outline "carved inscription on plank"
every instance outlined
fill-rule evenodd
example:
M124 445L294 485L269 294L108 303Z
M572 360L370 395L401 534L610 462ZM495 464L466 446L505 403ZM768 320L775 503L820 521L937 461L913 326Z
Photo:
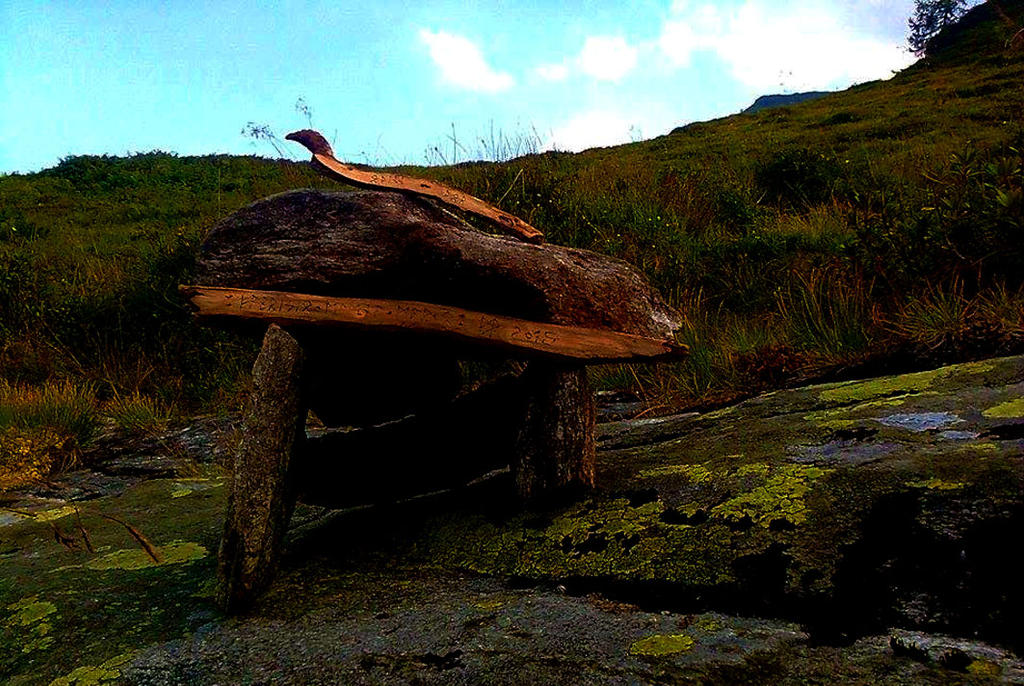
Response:
M454 329L472 336L492 337L502 329L502 321L496 316L479 313L471 320L464 311L411 301L351 302L347 299L314 298L309 296L295 296L285 297L271 292L246 291L238 293L225 293L223 297L227 308L235 310L240 315L249 312L268 314L295 314L316 313L328 315L335 314L349 314L359 321L375 315L389 318L398 316L411 318L426 323L434 323L441 327ZM512 324L506 332L510 340L552 346L557 346L560 340L558 333L549 329Z
M201 315L265 319L281 323L346 324L445 334L494 346L578 360L619 361L641 358L655 358L680 354L686 349L668 341L615 332L534 322L447 306L411 301L317 296L282 292L195 286L182 286L183 291L189 296Z

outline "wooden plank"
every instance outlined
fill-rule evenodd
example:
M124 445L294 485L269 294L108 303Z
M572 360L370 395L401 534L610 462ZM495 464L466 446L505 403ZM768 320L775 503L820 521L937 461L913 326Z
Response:
M445 335L467 342L499 348L514 352L590 362L619 362L685 355L686 347L669 341L610 331L548 324L416 301L329 297L285 292L202 286L181 286L180 290L189 298L201 317L237 317L264 320L284 325L307 324L336 325Z
M319 133L311 130L303 130L287 134L286 139L298 142L309 149L318 168L340 180L360 187L391 190L431 197L446 204L482 217L505 231L528 243L543 243L543 233L515 215L505 212L474 196L439 183L393 173L363 170L336 160L329 144Z

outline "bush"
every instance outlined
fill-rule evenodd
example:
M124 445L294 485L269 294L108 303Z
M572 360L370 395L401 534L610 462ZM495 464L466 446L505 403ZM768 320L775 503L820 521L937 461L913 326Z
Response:
M927 184L923 193L889 199L882 191L873 193L866 212L852 215L852 227L857 239L854 248L856 258L864 268L882 274L895 292L906 291L920 284L961 279L972 289L997 281L1017 286L1024 282L1024 148L1014 144L993 152L969 144L960 152L952 154L945 168L924 175Z
M33 298L31 281L33 270L30 260L22 253L0 248L0 343L17 331L21 329L31 314Z
M755 170L755 181L767 199L780 205L794 209L802 209L809 206L822 203L830 199L842 175L841 166L834 156L807 149L797 148L782 151L773 157L758 164Z
M736 188L726 186L718 191L716 199L716 217L721 224L731 230L744 232L750 229L756 218L756 210L746 193Z
M15 208L0 206L0 242L29 241L44 237L49 233L47 229L28 220L23 212Z

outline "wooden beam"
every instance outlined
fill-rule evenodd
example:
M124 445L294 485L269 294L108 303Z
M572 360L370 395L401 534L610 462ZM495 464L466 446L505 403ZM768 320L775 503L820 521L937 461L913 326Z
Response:
M364 188L394 190L411 194L431 197L448 205L482 217L503 230L529 243L543 243L544 234L523 220L465 192L457 190L440 183L393 173L363 170L344 163L335 158L331 147L319 133L311 130L301 130L287 135L286 139L298 142L308 148L313 156L314 166L333 178Z
M285 325L313 324L402 331L445 335L469 343L503 349L529 357L538 356L595 363L637 361L684 355L687 348L675 342L610 331L541 323L458 308L414 301L317 296L287 292L183 285L180 289L203 317L236 317L262 320Z

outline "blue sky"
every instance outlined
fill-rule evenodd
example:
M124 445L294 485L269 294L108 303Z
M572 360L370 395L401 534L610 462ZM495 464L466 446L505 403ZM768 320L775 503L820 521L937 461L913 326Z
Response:
M280 135L307 125L295 102L302 97L312 111L312 123L334 141L339 158L376 164L424 163L426 148L440 143L450 159L452 126L463 150L457 150L459 160L475 157L492 128L516 139L535 132L542 147L575 150L661 135L677 125L738 112L760 94L836 88L890 75L913 60L903 46L913 0L725 0L636 0L629 2L510 0L482 3L443 0L299 1L272 3L231 0L221 2L67 1L0 0L0 172L32 172L75 154L120 154L158 149L184 154L229 153L272 155L273 150L240 134L247 121L268 125ZM297 145L284 143L291 158L306 158Z

